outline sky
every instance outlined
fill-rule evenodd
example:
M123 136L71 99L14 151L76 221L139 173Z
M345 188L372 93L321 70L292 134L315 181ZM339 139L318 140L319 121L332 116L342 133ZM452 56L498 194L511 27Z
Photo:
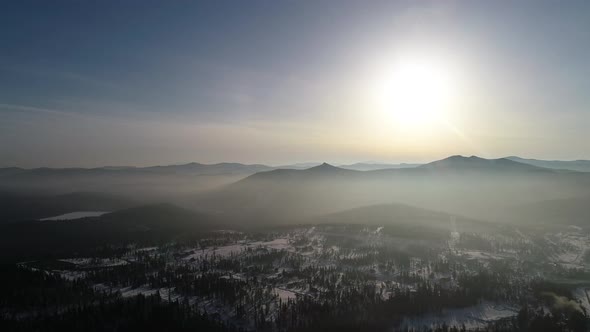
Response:
M590 1L211 1L9 1L0 2L0 166L41 167L91 167L107 165L151 165L190 162L216 163L224 161L275 164L315 161L341 163L370 161L389 162L424 162L459 154L496 158L513 155L545 159L590 159Z

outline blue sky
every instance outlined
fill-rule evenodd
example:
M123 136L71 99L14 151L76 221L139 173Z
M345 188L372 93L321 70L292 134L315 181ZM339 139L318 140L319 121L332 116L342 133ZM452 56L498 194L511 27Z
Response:
M405 1L7 1L0 5L0 166L76 166L165 164L189 161L211 162L232 161L278 164L313 160L339 162L366 161L426 161L452 154L476 154L491 158L518 154L526 157L571 159L590 158L590 111L590 3L584 1L552 2L532 1ZM375 77L387 72L385 63L402 55L410 59L427 55L459 79L453 98L457 100L444 119L451 126L424 126L407 130L396 119L386 121L367 101Z

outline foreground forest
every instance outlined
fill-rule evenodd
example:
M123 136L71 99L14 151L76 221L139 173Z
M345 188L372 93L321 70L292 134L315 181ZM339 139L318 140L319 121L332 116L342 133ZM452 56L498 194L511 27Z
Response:
M424 227L405 223L374 226L339 224L288 227L256 232L214 231L195 237L143 247L135 245L116 246L56 259L48 258L4 266L1 274L0 307L3 325L10 330L89 330L93 331L132 330L148 327L177 330L201 329L215 331L373 331L377 330L420 331L587 331L590 321L588 315L588 259L574 259L590 242L590 237L575 229L564 230L548 237L538 234L524 235L493 226L469 225L470 221L447 221L447 229L439 228L425 232ZM577 239L582 247L563 249L556 242Z

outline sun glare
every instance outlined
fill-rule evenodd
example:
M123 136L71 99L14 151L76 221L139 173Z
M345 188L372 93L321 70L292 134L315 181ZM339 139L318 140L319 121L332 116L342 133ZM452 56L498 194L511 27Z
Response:
M444 66L433 61L411 60L413 61L401 61L386 71L378 89L378 93L382 110L396 125L408 129L414 129L431 125L444 119L447 108L452 95L452 84L449 73Z

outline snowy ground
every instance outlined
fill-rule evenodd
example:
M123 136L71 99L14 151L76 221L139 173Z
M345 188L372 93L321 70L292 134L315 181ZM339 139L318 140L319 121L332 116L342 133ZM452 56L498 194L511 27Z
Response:
M293 249L289 242L289 238L278 238L271 241L263 242L259 241L253 242L244 242L225 246L210 248L194 249L192 254L187 255L182 259L187 260L203 258L210 258L214 255L218 257L226 257L240 254L249 249L263 248L275 250L291 250Z
M499 253L492 253L483 251L475 250L468 250L470 251L465 251L461 252L462 255L468 259L481 260L497 260L509 258L513 257L514 255L507 253L497 254Z
M278 295L281 300L281 301L285 302L290 299L296 299L296 293L292 291L281 288L276 287L275 289L274 287L274 292Z
M572 228L566 232L561 232L552 236L546 237L559 249L552 258L553 262L560 264L565 267L576 268L584 268L584 262L583 260L586 253L590 248L590 236L581 232L577 229Z
M126 265L129 263L124 260L116 258L72 258L70 259L60 259L59 261L70 263L75 265L80 268L103 268L119 266Z

